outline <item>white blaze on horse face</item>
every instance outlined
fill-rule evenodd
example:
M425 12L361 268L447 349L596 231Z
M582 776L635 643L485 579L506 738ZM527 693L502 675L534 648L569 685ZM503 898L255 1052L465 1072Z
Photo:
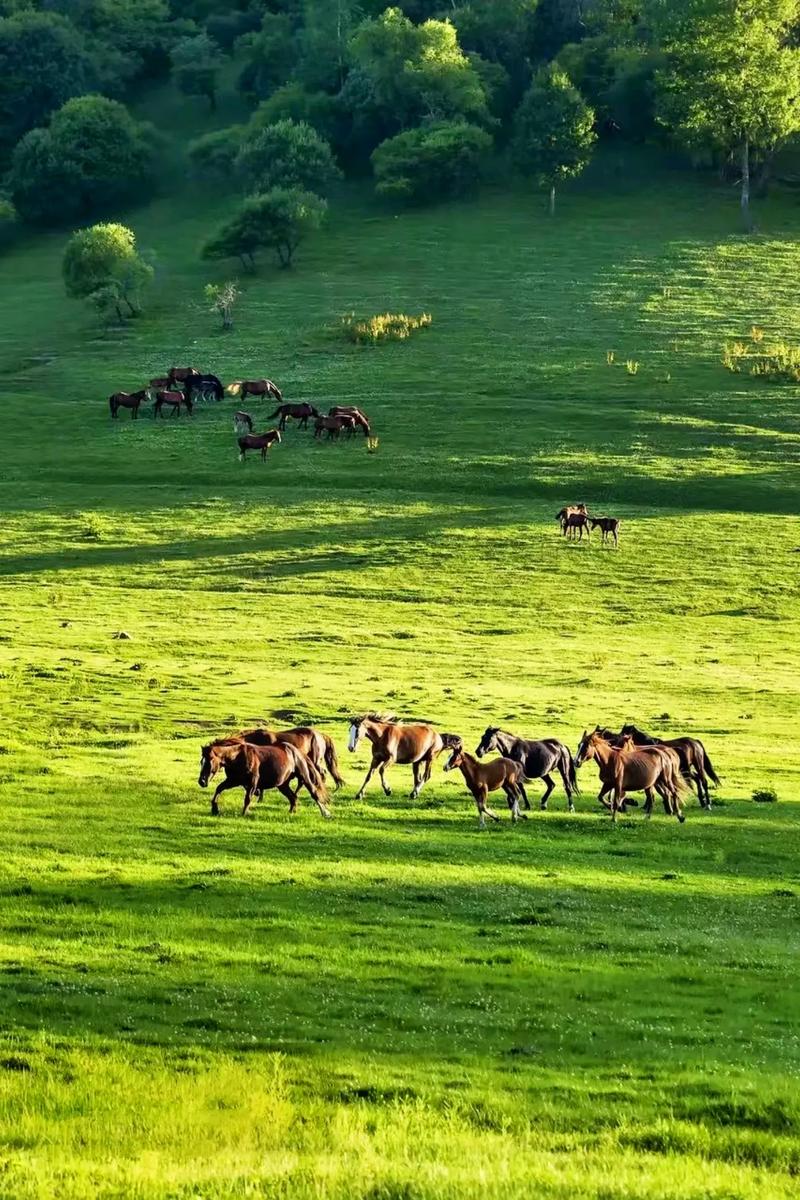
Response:
M353 723L349 727L348 750L354 752L357 747L360 735L360 725Z

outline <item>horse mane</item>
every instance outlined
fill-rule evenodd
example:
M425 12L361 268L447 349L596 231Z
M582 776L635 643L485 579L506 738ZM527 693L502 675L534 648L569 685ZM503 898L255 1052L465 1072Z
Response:
M393 713L384 713L373 711L366 712L348 719L348 724L358 724L364 720L368 719L385 723L397 724L401 723L400 717Z

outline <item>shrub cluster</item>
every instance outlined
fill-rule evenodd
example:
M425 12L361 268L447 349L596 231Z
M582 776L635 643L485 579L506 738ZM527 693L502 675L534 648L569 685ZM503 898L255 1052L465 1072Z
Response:
M432 315L424 312L416 316L401 313L397 314L390 313L378 314L368 318L357 318L353 312L342 317L342 328L346 339L353 344L376 344L383 341L400 341L408 339L414 332L427 327L432 323Z
M738 341L728 342L723 346L722 363L732 373L741 373L745 371L751 375L770 382L787 383L800 383L800 347L781 340L769 344L763 343L763 334L755 327L751 334L750 342Z

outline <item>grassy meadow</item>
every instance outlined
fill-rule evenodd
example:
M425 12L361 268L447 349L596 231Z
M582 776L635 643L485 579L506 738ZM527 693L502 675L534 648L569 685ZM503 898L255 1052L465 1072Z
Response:
M0 483L0 787L3 843L0 888L0 1197L245 1197L388 1200L513 1197L738 1200L795 1195L800 1164L800 1015L796 987L800 893L800 769L796 758L800 422L795 392L724 371L721 344L758 326L797 340L798 201L779 194L759 207L757 236L737 236L734 199L697 177L612 154L600 160L549 221L536 197L491 186L474 202L399 213L352 187L333 199L330 228L301 248L295 269L246 276L233 334L219 332L201 290L231 273L197 261L197 246L231 201L192 182L124 215L159 263L146 316L109 330L61 293L62 233L29 239L0 258L3 471ZM710 815L689 803L686 825L634 813L615 829L596 805L595 767L586 765L574 817L557 790L548 813L482 833L460 777L440 772L412 806L409 768L395 768L391 800L377 786L355 804L369 756L345 752L347 716L374 707L433 720L474 745L489 722L576 745L585 726L623 722L702 737L723 780ZM380 440L371 456L360 439L328 445L292 428L266 462L237 462L229 399L181 420L109 420L106 396L187 362L230 379L271 376L291 400L362 405ZM347 781L326 824L309 801L292 820L273 793L244 821L234 792L215 821L196 782L202 741L253 723L317 722L336 737ZM342 313L431 312L434 324L406 343L357 350L336 334ZM561 540L553 513L575 499L622 518L620 551ZM775 787L779 804L753 804L760 787ZM272 406L247 402L264 428Z

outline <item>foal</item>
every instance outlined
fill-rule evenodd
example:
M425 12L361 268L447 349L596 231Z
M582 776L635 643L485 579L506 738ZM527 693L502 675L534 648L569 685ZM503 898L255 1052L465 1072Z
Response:
M487 805L488 792L501 788L505 791L513 822L520 820L519 802L521 798L527 805L522 764L503 757L482 763L464 750L460 740L455 740L450 758L443 768L447 772L456 768L460 770L468 788L475 799L478 810L481 830L485 828L485 819L487 815L494 821L499 821L499 817Z
M566 518L562 526L562 531L565 536L574 540L579 532L579 540L582 540L585 529L588 538L590 539L590 531L589 518L585 512L572 512Z
M605 543L608 540L609 536L613 537L615 546L618 546L620 520L612 517L590 517L589 520L592 530L598 527L602 530L601 543Z

